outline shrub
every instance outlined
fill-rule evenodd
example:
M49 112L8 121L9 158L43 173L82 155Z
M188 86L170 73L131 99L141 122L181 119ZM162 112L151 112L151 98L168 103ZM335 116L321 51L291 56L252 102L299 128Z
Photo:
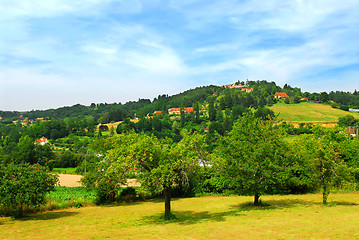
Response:
M15 217L23 217L25 209L37 207L45 203L47 193L54 190L55 185L58 181L57 175L51 174L48 169L37 164L36 165L22 164L17 165L13 164L5 166L0 166L0 205L10 210L10 214Z
M119 195L119 200L122 201L128 202L129 201L133 201L137 199L136 189L132 187L125 187L127 188L123 188Z

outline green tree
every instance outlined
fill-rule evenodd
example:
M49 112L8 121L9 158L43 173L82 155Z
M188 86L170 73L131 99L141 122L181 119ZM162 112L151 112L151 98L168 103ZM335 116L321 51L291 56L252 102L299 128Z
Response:
M198 166L198 160L200 156L200 142L203 142L203 138L198 135L189 136L185 134L183 138L179 143L175 143L169 139L159 139L154 136L142 135L137 135L133 133L119 136L118 142L119 147L109 151L108 159L111 163L122 162L120 165L127 169L136 169L136 175L143 186L147 187L156 193L163 192L165 199L165 218L168 219L171 215L171 190L174 185L181 184L179 185L188 184L189 174L194 171ZM124 140L127 144L123 145Z
M36 162L35 155L35 150L34 152L35 147L33 139L32 139L27 135L20 138L18 144L17 143L18 149L18 151L16 155L16 162L21 163L28 163L33 164Z
M47 168L39 165L30 165L26 163L17 165L11 164L6 166L2 165L0 167L0 204L11 210L13 215L19 217L23 217L24 213L23 210L25 206L32 207L38 206L44 203L47 192L53 191L58 179L57 175L50 173Z
M287 154L288 148L283 139L282 130L273 127L273 121L267 121L254 117L252 113L247 113L235 123L231 132L220 140L218 148L214 151L217 158L216 164L219 168L222 174L228 179L228 183L230 187L235 189L239 194L250 195L254 195L254 204L258 206L260 196L264 194L270 194L276 192L281 186L281 182L283 178L283 174L288 160Z
M301 138L301 142L296 144L300 150L302 157L307 158L307 162L313 182L322 189L323 199L323 204L327 204L327 200L332 187L341 185L342 181L351 180L350 171L343 159L340 147L340 143L345 140L344 134L338 133L333 129L316 126L313 129L314 134L309 136L308 135Z
M199 105L197 101L196 103L195 103L193 108L194 108L195 117L195 121L198 125L200 122L200 114Z
M342 127L354 126L359 123L359 120L355 119L353 115L348 114L342 117L339 117L338 121L338 125Z
M214 105L214 101L212 99L209 101L208 110L209 120L211 121L215 121L216 117L216 111Z

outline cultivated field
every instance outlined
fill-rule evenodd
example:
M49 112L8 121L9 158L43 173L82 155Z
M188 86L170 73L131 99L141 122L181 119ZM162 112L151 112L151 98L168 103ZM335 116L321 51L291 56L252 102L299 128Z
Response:
M291 122L310 122L314 123L319 122L325 122L331 124L338 122L338 118L349 114L354 116L355 118L359 118L359 114L347 112L339 109L335 109L328 105L322 104L313 103L305 102L306 103L294 104L286 104L276 105L270 108L277 114L280 113L278 118L284 121Z
M252 197L207 197L176 199L172 202L172 208L177 219L166 222L160 218L164 207L163 201L159 200L120 205L97 206L81 208L74 208L36 214L21 220L14 220L10 218L0 218L0 239L359 239L359 193L349 194L340 193L329 195L331 206L322 206L321 201L321 194L279 196L264 196L263 201L269 205L265 207L252 207L245 203L253 200Z

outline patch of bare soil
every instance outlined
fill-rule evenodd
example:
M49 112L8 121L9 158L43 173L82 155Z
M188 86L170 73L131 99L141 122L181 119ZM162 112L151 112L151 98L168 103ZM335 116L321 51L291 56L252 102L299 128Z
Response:
M80 180L84 177L81 175L77 175L63 174L59 174L59 184L60 186L71 187L75 187L82 186L80 182ZM142 185L135 179L127 179L127 183L122 187L138 187Z
M81 178L83 178L83 176L81 175L77 175L63 174L59 174L59 184L60 186L71 187L75 187L82 186L80 182Z

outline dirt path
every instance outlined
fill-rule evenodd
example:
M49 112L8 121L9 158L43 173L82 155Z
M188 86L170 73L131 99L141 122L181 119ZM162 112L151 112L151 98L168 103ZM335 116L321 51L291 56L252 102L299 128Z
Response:
M82 186L80 182L81 178L83 178L83 176L81 175L62 174L59 174L59 185L62 186L69 187L73 187Z
M84 176L80 175L63 174L59 174L59 185L62 186L69 187L73 187L82 186L80 182L81 178ZM132 187L138 187L142 185L135 179L128 179L126 185L123 186L127 186Z

